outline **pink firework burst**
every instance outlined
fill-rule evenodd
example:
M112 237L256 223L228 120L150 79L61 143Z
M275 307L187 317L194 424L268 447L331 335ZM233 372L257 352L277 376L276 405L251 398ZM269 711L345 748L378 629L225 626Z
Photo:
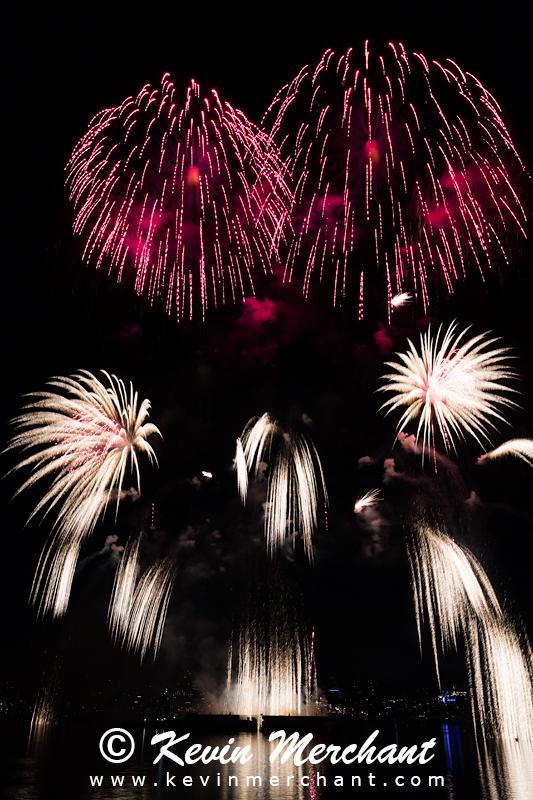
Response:
M432 290L442 288L448 293L473 270L482 276L506 259L508 248L516 236L524 236L525 213L514 184L523 167L494 98L476 78L448 59L442 65L391 43L383 56L370 53L366 42L364 58L358 60L351 49L340 57L328 49L314 70L305 66L293 81L279 92L264 118L289 161L296 188L293 215L295 235L287 254L285 278L301 280L305 297L315 281L331 285L334 304L339 304L348 291L359 293L359 318L370 303L390 315L393 296L409 291L427 312Z
M128 97L120 106L99 112L92 120L88 130L76 146L67 167L72 200L76 209L74 230L85 237L84 259L122 280L124 273L133 273L137 293L153 298L163 296L167 311L182 319L200 309L203 317L208 306L241 299L254 294L253 274L256 269L268 272L286 221L292 198L283 177L283 169L271 139L227 103L222 103L215 91L204 97L194 80L188 88L184 104L180 107L170 75L164 74L159 90L145 85L136 98Z

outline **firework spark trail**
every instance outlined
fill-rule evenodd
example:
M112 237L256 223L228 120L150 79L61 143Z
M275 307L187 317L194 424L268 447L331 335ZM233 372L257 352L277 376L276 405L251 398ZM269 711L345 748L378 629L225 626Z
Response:
M228 689L229 707L233 713L249 716L274 715L307 715L312 707L312 696L316 689L316 667L312 660L308 633L296 622L295 599L289 596L287 585L282 583L274 566L275 578L269 587L268 600L254 613L249 609L239 635L235 683L232 682L231 653L228 672Z
M170 557L163 558L149 567L137 582L138 562L140 539L129 545L123 556L122 562L117 572L108 618L112 638L120 645L131 651L138 652L142 662L148 650L152 645L154 659L160 646L169 603L177 572L176 565Z
M459 637L463 637L466 646L474 719L478 719L484 736L489 733L506 738L524 738L533 742L533 657L528 641L519 637L513 624L502 609L482 567L468 550L454 542L444 531L423 521L415 525L414 536L409 546L420 646L423 620L428 617L436 667L438 675L438 632L440 628L440 646L443 651L449 648L456 649Z
M267 274L285 228L292 197L284 177L285 172L272 140L227 103L222 103L215 91L203 98L196 82L188 86L184 107L180 106L170 75L164 74L159 90L146 85L135 99L128 97L120 106L100 112L93 119L88 130L76 146L67 167L72 200L77 211L74 230L86 237L84 258L98 268L103 266L120 281L127 270L134 272L136 293L165 298L166 310L181 319L199 309L204 317L207 307L253 295L253 273L258 264Z
M309 668L307 690L310 697L312 694L313 667L314 661L314 648L315 630L313 627L311 638L310 649Z
M89 535L116 493L117 512L128 461L140 487L138 452L145 452L152 464L156 460L152 447L147 441L148 435L160 432L153 423L145 423L150 407L148 399L138 404L138 396L130 385L129 395L122 380L104 373L110 385L105 387L91 372L81 371L72 376L52 378L48 384L61 391L36 392L32 395L35 399L24 408L22 414L13 420L17 432L6 449L37 450L22 461L10 472L32 466L32 474L17 491L15 496L42 479L52 477L53 482L28 519L44 508L45 515L59 505L51 541L43 550L33 585L31 598L33 603L39 603L39 613L52 612L54 616L62 616L66 610L75 568L83 540Z
M127 544L123 552L115 574L115 579L108 614L108 624L113 641L122 643L127 635L130 612L132 608L139 569L139 556L142 538L138 537Z
M261 630L258 634L250 624L241 636L239 651L239 663L235 705L235 712L249 716L268 715L296 715L307 714L310 703L305 687L307 674L311 667L308 653L299 640L297 631L290 634L285 627L271 626L267 646Z
M274 464L270 478L267 501L268 511L265 522L265 529L271 556L278 547L283 546L287 533L287 524L292 525L293 537L298 529L303 540L305 552L311 562L313 558L312 549L312 535L317 526L317 515L318 489L315 471L316 452L300 434L294 433L280 452ZM321 473L323 487L323 477Z
M239 437L236 444L236 452L234 466L237 473L237 481L239 494L244 505L246 501L248 486L248 473L246 460L242 443L242 441Z
M469 271L484 275L509 259L506 253L515 238L524 236L526 217L515 183L525 172L495 100L476 78L448 59L441 65L391 42L383 56L370 51L365 43L365 60L357 58L352 48L341 56L327 49L315 69L304 67L292 82L279 91L263 119L288 162L296 186L293 213L294 238L289 242L284 279L301 279L306 298L314 281L331 286L334 305L341 303L349 288L359 294L359 310L376 306L376 293L367 291L378 284L383 297L381 309L390 311L393 294L410 291L426 313L433 284L450 294Z
M520 458L533 467L533 439L514 439L506 442L495 449L485 454L478 458L478 463L488 459L493 460L509 456L515 456Z
M354 506L354 513L358 513L362 512L366 508L372 506L383 499L379 495L381 490L375 489L371 490L357 500Z
M298 432L284 433L278 422L266 412L261 418L250 420L237 444L235 462L239 492L244 503L247 494L248 472L258 475L261 463L270 462L265 525L265 532L269 554L273 557L277 549L283 545L288 535L295 537L297 532L301 535L307 557L312 561L312 536L317 526L317 508L319 487L327 502L327 494L321 465L314 445Z
M422 434L423 444L422 453L434 446L435 426L440 433L447 452L452 448L456 450L454 437L464 439L467 432L481 445L480 437L489 440L488 429L496 427L492 420L506 421L501 411L517 405L503 393L515 391L500 381L516 378L515 372L506 364L508 348L489 349L498 339L489 339L486 333L463 342L468 329L458 334L455 322L448 329L441 340L442 325L434 338L430 329L420 337L420 353L410 340L408 352L398 354L402 363L386 362L397 372L383 376L388 383L377 391L393 392L394 396L385 402L381 408L388 408L387 413L403 406L407 407L398 423L397 430L419 417L416 439Z

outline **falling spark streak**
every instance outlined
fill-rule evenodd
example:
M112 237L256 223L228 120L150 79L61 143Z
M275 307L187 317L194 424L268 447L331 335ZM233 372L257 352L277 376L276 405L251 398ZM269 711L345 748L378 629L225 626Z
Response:
M116 514L128 461L137 478L137 492L140 487L138 452L146 453L151 463L156 462L155 453L146 438L151 434L161 434L155 425L146 422L151 403L145 399L139 407L137 395L130 384L129 395L122 380L104 372L110 386L105 385L89 372L82 370L70 377L55 377L48 383L62 392L49 391L37 392L31 395L35 398L13 422L18 431L6 449L37 449L34 453L21 461L11 472L31 466L32 474L16 492L15 496L42 479L52 476L53 482L28 519L43 509L45 515L59 505L51 541L43 550L32 589L31 600L43 615L50 611L57 617L65 614L74 572L83 540L90 535L111 499L116 497Z
M239 494L244 505L246 501L248 486L248 473L247 464L242 444L242 441L239 437L236 444L236 453L234 463L234 468L237 473L237 481Z
M357 500L354 506L354 513L358 514L366 508L374 505L383 499L379 495L381 490L377 489L373 489L368 492Z
M491 734L509 739L524 738L533 742L533 655L528 641L519 637L511 621L502 609L482 567L468 550L454 542L444 531L422 520L415 524L414 535L409 547L420 646L423 620L427 617L431 633L435 662L438 676L438 629L440 629L440 646L443 651L449 648L456 649L459 637L465 638L474 719L479 721L483 735Z
M483 455L478 458L478 463L488 459L493 460L509 456L515 456L520 458L533 467L533 439L514 439L506 442L495 449Z
M312 693L312 678L313 674L314 652L314 648L315 630L313 627L311 638L310 651L309 668L308 683L307 687L309 696L310 697Z
M235 462L239 492L244 503L247 495L248 473L252 472L257 476L261 462L270 462L270 475L268 483L267 506L265 521L265 532L269 554L273 556L277 549L283 546L288 535L295 537L298 532L302 537L305 551L309 561L313 561L312 536L317 526L317 510L319 487L327 500L327 494L320 460L312 442L298 432L284 433L278 422L266 412L261 418L250 420L237 444Z
M249 610L240 631L237 654L236 675L232 682L232 652L228 664L227 704L232 713L250 717L266 715L308 715L312 709L312 697L316 692L316 666L309 643L309 634L297 623L295 608L297 603L277 571L275 562L271 562L274 582L270 583L268 600L259 604L259 613L253 613Z
M272 627L266 639L262 630L258 630L254 624L249 623L241 635L238 654L238 675L235 687L229 686L232 713L249 716L272 715L307 715L309 701L305 685L311 667L309 655L298 639L297 635L291 636L287 630Z
M171 558L164 558L149 567L137 582L139 552L141 542L140 538L127 546L117 570L108 616L110 631L114 641L129 650L139 652L141 662L152 645L154 660L161 642L169 602L176 576L176 566Z
M139 538L127 544L116 571L112 595L108 615L108 623L112 639L116 642L120 642L125 638L128 626L129 615L132 607L139 568L138 564L141 541L141 536Z
M121 105L98 113L76 146L67 167L72 200L77 211L73 230L85 237L84 260L115 274L119 282L127 271L133 272L137 294L164 298L167 312L181 319L199 311L204 318L208 307L235 301L254 294L253 273L258 265L267 274L284 233L292 200L284 175L285 171L271 138L250 123L243 113L220 101L215 91L205 98L193 80L181 108L169 75L164 75L159 89L144 88L135 99L127 98Z
M286 280L299 280L306 298L313 283L330 287L334 305L341 304L349 288L360 296L359 318L363 316L362 276L379 290L369 295L375 311L376 297L383 296L381 310L391 306L392 292L411 293L427 314L431 288L451 293L470 271L484 276L498 267L515 240L525 236L526 214L515 184L524 174L524 168L492 97L477 79L449 60L444 66L390 43L386 54L374 54L366 42L363 61L351 47L340 59L327 50L315 70L307 66L275 96L264 118L297 185L292 212L294 238L287 241Z
M442 325L433 339L430 329L420 337L420 353L410 340L408 352L398 354L402 363L386 362L397 372L383 376L388 383L377 391L393 392L394 396L383 404L382 408L388 408L387 413L403 406L407 406L397 426L398 431L414 419L419 418L416 439L422 434L424 454L434 436L435 423L442 437L446 450L455 449L454 436L465 440L465 433L469 433L481 444L480 436L489 441L488 428L496 428L491 418L506 422L499 409L517 405L501 393L515 391L501 383L501 379L513 379L517 375L505 364L508 348L487 349L499 339L487 339L488 333L480 334L461 344L469 328L457 335L457 325L452 323L440 341Z

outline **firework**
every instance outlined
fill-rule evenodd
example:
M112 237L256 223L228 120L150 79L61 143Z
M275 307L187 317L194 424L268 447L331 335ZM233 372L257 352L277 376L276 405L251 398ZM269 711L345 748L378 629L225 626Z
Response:
M76 208L75 231L85 236L84 259L114 274L120 282L125 272L133 272L136 292L153 298L163 296L168 314L175 313L178 319L192 315L197 307L204 316L207 307L253 295L253 272L259 264L267 273L284 228L291 199L273 142L239 111L220 101L216 91L202 98L199 85L193 81L187 90L185 102L181 108L169 75L164 74L159 90L145 85L136 98L128 97L120 106L102 111L93 118L88 130L76 146L67 167L72 200Z
M313 687L313 676L314 654L314 646L315 634L315 630L313 627L311 638L310 648L309 667L308 680L307 685L307 689L309 697L312 695Z
M265 529L268 550L271 556L283 545L288 535L295 537L297 531L301 535L308 558L312 561L312 535L317 526L317 506L320 488L327 502L327 495L321 465L313 443L298 432L284 433L280 425L266 412L261 418L250 420L237 444L235 461L239 491L244 502L247 494L248 472L258 475L261 463L270 462Z
M403 293L398 293L391 298L390 305L394 308L402 307L412 301L412 295L407 292L401 292Z
M487 576L481 566L470 552L456 543L440 528L422 521L416 524L414 537L409 547L420 643L422 623L426 615L429 620L436 666L438 675L438 653L437 630L440 629L441 649L457 648L459 636L464 638L471 684L474 719L478 719L484 734L489 732L507 738L523 737L533 741L533 658L529 643L518 636L514 626L502 609Z
M237 473L237 481L239 494L244 505L246 501L248 486L248 468L241 440L239 437L236 444L236 453L234 461L234 467Z
M169 602L176 575L176 567L171 557L164 558L149 567L138 581L140 538L127 546L116 574L114 587L108 615L109 626L113 640L127 649L139 653L142 662L148 649L152 646L154 659L160 646Z
M14 496L43 479L52 478L52 482L32 513L30 519L41 510L46 514L58 508L51 544L43 550L32 590L32 603L39 603L39 611L43 614L50 610L56 616L62 616L67 608L71 585L82 542L93 530L112 498L116 497L117 512L128 461L140 487L138 452L145 452L152 464L156 457L146 437L159 431L154 424L145 423L150 407L148 399L138 404L138 396L130 385L129 395L122 380L103 372L109 384L105 385L89 372L82 370L70 377L55 377L48 384L60 391L40 391L32 395L34 399L13 422L18 431L8 445L8 449L35 450L32 454L22 460L12 471L31 466L31 474Z
M448 59L442 64L391 43L382 55L371 52L366 41L364 58L357 58L351 47L343 56L327 50L315 68L304 67L292 82L279 91L264 119L281 146L296 185L293 220L295 234L287 254L285 280L302 280L304 296L308 296L313 282L330 285L335 306L350 292L359 298L359 318L369 305L390 311L393 294L410 291L427 312L432 286L450 293L468 271L482 274L507 261L506 251L514 238L524 236L525 212L518 195L515 176L522 176L524 169L501 116L500 106L479 80Z
M441 339L441 327L434 338L430 329L420 337L420 353L409 340L409 351L398 355L402 362L387 362L397 372L383 376L388 383L379 389L395 394L381 406L389 411L406 406L398 426L398 431L418 417L417 441L422 434L424 453L435 440L435 426L440 433L447 451L455 446L454 437L464 438L467 432L481 444L480 437L488 441L489 428L495 428L493 419L505 422L502 410L517 405L503 393L515 391L500 382L505 379L516 378L515 374L506 363L508 348L489 349L498 339L490 339L486 333L463 342L468 329L458 334L456 324L452 324Z
M354 506L354 513L358 514L362 512L366 508L374 505L383 499L379 495L381 490L375 489L371 490L357 500Z
M228 705L233 713L249 716L274 715L307 715L312 707L311 699L316 690L316 669L313 654L314 631L310 642L306 627L299 619L302 615L298 598L291 588L291 583L283 577L280 563L271 559L268 569L268 578L265 596L261 592L261 582L256 579L238 641L235 676L232 682L232 648L230 652L228 667Z
M485 454L478 458L478 463L488 459L493 460L509 456L519 457L532 467L533 465L533 440L529 439L513 439L501 445L492 451Z
M302 649L298 636L284 627L272 626L267 632L268 636L260 625L249 623L242 632L239 643L237 675L235 687L230 685L232 712L250 717L264 715L298 715L307 713L308 698L305 686L307 674L312 668L308 653Z
M116 571L114 585L108 613L108 624L113 641L122 643L127 635L129 618L133 604L133 600L137 583L139 568L139 557L141 542L141 536L135 540L128 542L122 554L121 559Z

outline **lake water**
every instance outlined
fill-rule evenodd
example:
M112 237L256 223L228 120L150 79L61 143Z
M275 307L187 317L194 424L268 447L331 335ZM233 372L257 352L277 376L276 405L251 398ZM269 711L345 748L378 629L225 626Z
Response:
M533 800L533 750L524 741L478 749L472 729L457 723L398 724L381 727L371 743L384 759L402 747L413 748L414 763L343 763L330 763L344 752L346 761L352 759L378 726L373 725L322 734L314 733L309 746L302 751L304 763L295 766L294 755L282 763L279 755L272 763L270 757L278 743L260 732L208 735L191 732L188 738L174 745L171 752L184 761L186 750L196 744L196 758L203 753L206 762L213 751L205 748L222 748L227 744L226 758L238 747L253 755L246 764L215 761L181 765L165 754L154 764L167 740L155 745L151 744L152 737L164 729L145 729L124 725L133 740L134 753L122 763L111 763L103 757L98 744L108 728L104 725L68 725L29 737L27 727L10 728L4 725L0 730L0 746L6 763L0 772L0 795L8 800L148 800L188 797L192 800L333 800L339 798L424 800ZM119 736L110 745L118 758L132 746L120 730L106 737ZM327 753L327 746L336 745L341 749L330 751L327 759L315 765L306 760L311 749L320 744L326 745L314 757ZM435 744L426 748L426 757L433 756L427 763L419 763L423 744L435 738ZM176 726L176 737L184 736L186 730Z

